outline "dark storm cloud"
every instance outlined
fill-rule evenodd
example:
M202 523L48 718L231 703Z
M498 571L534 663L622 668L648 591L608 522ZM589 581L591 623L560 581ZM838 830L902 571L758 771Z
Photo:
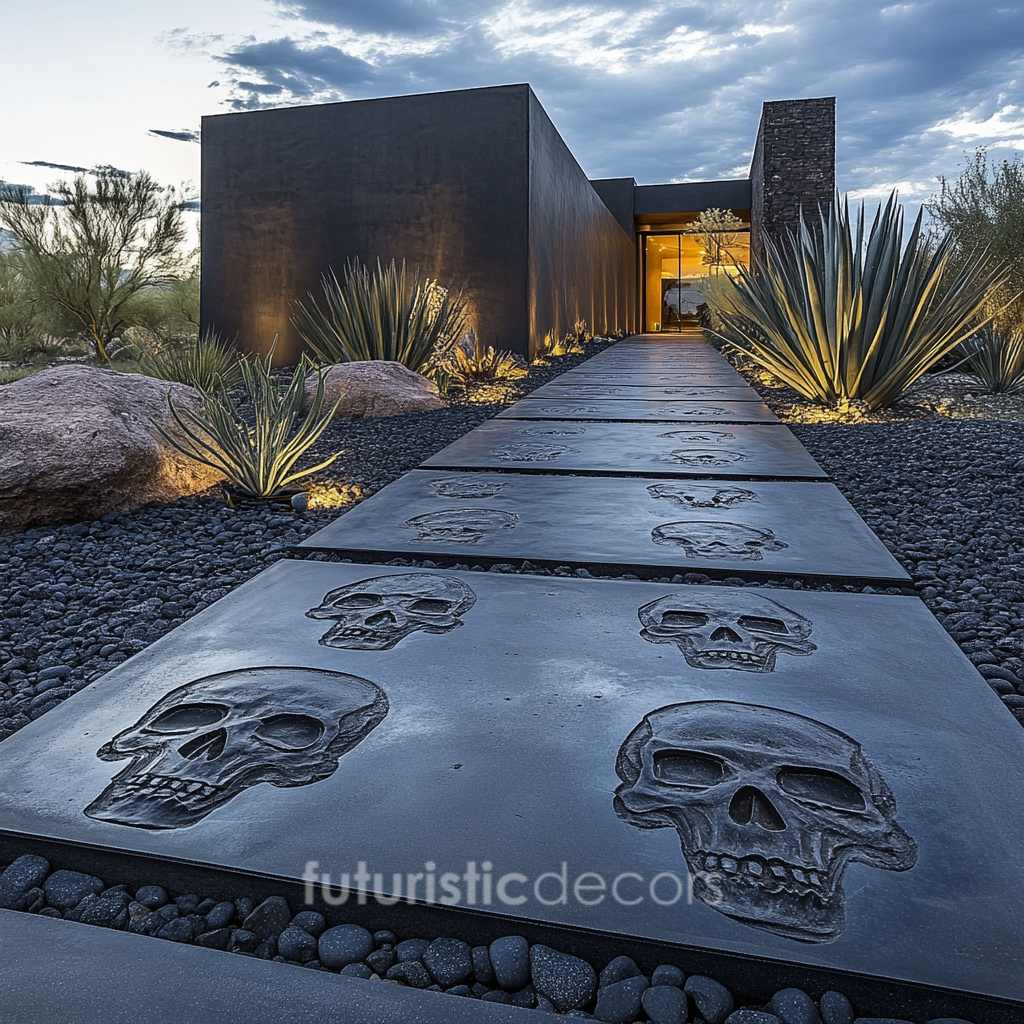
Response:
M1024 7L964 4L959 0L928 0L892 4L821 0L631 3L597 0L582 7L544 0L523 4L388 0L377 4L330 0L294 0L284 10L325 27L314 34L243 44L221 55L236 109L264 106L529 81L585 170L593 176L632 175L642 182L746 175L762 99L837 95L841 188L862 189L897 181L930 187L939 173L954 173L962 154L976 142L932 130L939 122L962 115L979 122L1010 106L1024 111ZM367 44L365 59L330 42L382 35L396 39L394 45ZM330 37L329 28L348 34Z
M175 141L194 143L199 143L201 140L200 130L196 129L164 130L159 129L150 129L147 134Z

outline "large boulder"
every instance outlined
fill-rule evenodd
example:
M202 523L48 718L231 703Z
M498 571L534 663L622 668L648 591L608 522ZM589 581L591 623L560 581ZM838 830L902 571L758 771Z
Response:
M222 478L219 473L172 450L151 425L155 418L169 430L175 429L166 405L169 391L178 409L194 410L201 404L200 392L185 385L82 365L55 366L0 388L0 529L99 517L103 514L203 491Z
M395 361L374 360L344 363L331 366L324 371L324 388L327 405L340 401L335 416L381 417L436 410L444 407L435 385L424 377ZM317 389L317 372L312 372L306 377L305 388L307 405L312 401Z

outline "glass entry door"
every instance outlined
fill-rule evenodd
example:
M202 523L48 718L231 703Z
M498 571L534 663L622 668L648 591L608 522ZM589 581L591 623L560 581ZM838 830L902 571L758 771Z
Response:
M701 249L695 236L679 233L644 235L644 306L645 331L676 331L695 321L703 298L700 288L702 274Z

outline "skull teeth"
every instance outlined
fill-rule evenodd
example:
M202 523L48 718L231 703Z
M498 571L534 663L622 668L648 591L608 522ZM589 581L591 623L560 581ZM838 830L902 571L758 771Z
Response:
M211 799L218 792L218 787L200 781L148 774L143 774L121 781L121 787L133 796L173 797L183 802L202 803Z
M699 872L728 875L771 891L785 891L800 895L811 894L821 898L827 898L829 887L828 873L812 868L787 864L778 860L767 861L757 856L739 858L711 853L696 853L692 859L693 867Z

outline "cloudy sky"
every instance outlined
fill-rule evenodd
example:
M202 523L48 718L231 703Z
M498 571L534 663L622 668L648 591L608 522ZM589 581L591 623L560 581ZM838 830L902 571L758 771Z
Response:
M200 149L195 140L203 113L529 81L589 176L634 175L641 183L746 176L761 100L828 95L838 96L839 188L871 197L897 185L909 200L927 196L939 174L955 174L965 153L982 144L1001 154L1024 150L1024 5L1018 0L934 0L886 4L863 0L595 0L576 5L549 0L267 0L111 0L98 7L80 0L7 0L4 9L0 94L7 98L0 121L0 178L42 188L56 176L100 164L151 171L166 182L198 181Z

